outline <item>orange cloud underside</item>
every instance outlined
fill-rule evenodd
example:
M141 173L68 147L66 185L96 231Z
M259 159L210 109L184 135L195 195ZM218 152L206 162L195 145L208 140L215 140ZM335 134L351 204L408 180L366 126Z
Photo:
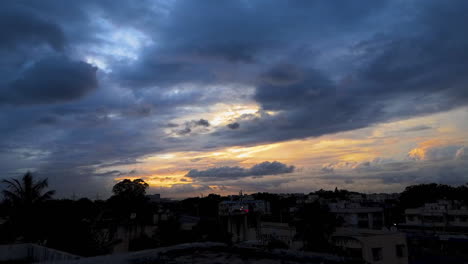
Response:
M449 113L386 123L362 129L314 138L244 147L240 146L234 147L220 148L213 151L195 151L158 153L140 160L141 163L117 167L114 169L125 170L136 170L138 173L129 177L119 177L114 180L126 178L143 178L152 186L168 187L178 184L196 184L183 176L191 169L206 169L211 167L228 166L235 166L248 167L264 161L277 161L296 166L298 168L315 168L319 170L324 164L339 163L357 163L371 161L377 158L403 159L413 156L424 160L427 149L432 147L466 142L467 136L465 126L449 118ZM413 127L423 125L434 127L421 132L403 132ZM467 110L452 115L468 116Z

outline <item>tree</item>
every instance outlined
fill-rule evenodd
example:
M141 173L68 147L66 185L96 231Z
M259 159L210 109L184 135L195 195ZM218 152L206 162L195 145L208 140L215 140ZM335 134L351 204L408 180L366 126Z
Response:
M146 193L146 190L149 186L144 180L140 179L131 180L129 179L124 179L124 180L118 183L113 187L112 192L113 192L115 196L117 196L128 199L134 199L144 197Z
M39 212L41 209L40 207L43 202L50 199L55 192L54 190L44 191L48 186L48 179L43 179L38 181L34 181L32 174L28 172L19 180L17 179L3 180L2 183L6 184L6 188L2 191L5 199L10 208L9 219L8 225L10 226L8 236L12 239L18 239L26 241L37 241L41 236L42 228L40 228L41 221Z
M304 241L304 249L307 250L321 252L331 252L332 246L329 242L330 235L333 233L337 224L335 216L329 212L328 208L321 205L317 202L309 204L304 204L295 215L296 219L295 223L298 236Z
M6 200L10 202L13 206L18 207L28 207L44 201L50 199L55 192L56 191L52 190L42 193L44 189L48 187L48 179L43 179L39 181L34 182L32 174L28 172L22 177L21 181L16 179L4 180L1 182L7 185L6 189L3 190L3 194Z
M145 194L146 194L146 190L149 186L144 180L140 179L131 180L129 179L125 179L115 184L112 190L114 194L108 201L111 207L115 213L126 218L128 217L130 213L137 213L138 217L140 218L142 214L147 213L145 209L146 202L147 200Z
M463 188L457 189L459 188L442 184L431 183L425 184L414 185L406 187L404 191L400 194L400 203L403 209L410 208L414 208L422 206L426 203L435 202L441 199L458 200L463 197L457 197L458 191L456 190L461 190Z

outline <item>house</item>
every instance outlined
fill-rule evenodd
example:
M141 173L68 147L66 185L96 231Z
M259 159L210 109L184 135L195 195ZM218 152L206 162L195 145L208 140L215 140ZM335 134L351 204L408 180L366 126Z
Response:
M343 227L365 228L372 229L381 229L384 225L384 212L383 208L379 207L372 207L364 206L359 203L357 203L346 201L341 201L334 203L328 204L330 212L334 214L338 220L342 222Z
M399 229L405 232L408 237L408 243L411 255L414 260L423 263L464 263L468 261L468 253L465 248L468 248L468 208L458 201L441 200L431 203L427 203L420 207L416 208L409 208L405 210L405 222L399 225Z
M462 206L459 202L455 201L440 200L434 203L427 203L423 206L418 208L410 208L405 210L405 222L402 226L412 229L423 229L435 231L465 232L468 232L468 209L466 206Z
M265 245L271 241L278 240L282 242L290 248L293 249L298 249L302 248L302 243L294 239L296 235L296 228L291 226L287 223L269 222L261 222L260 226L259 235L259 240Z
M363 259L366 263L385 264L408 264L408 252L406 238L405 234L397 231L368 229L346 228L339 228L332 234L332 240L335 245L343 249L347 254L347 255L356 259Z
M270 210L268 202L261 200L252 200L227 201L221 202L218 206L218 213L222 224L224 225L227 232L232 235L232 241L237 243L238 242L253 240L257 240L258 235L257 233L260 221L260 216L269 212Z

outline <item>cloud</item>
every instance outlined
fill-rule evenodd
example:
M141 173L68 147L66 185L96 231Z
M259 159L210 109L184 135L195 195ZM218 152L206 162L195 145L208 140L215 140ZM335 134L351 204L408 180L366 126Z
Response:
M233 123L231 123L227 125L228 128L233 129L238 129L240 127L239 123L235 122Z
M420 126L416 126L408 128L403 130L403 132L418 132L420 131L433 129L433 127L425 125L418 125Z
M21 76L12 82L7 88L3 90L0 98L3 103L14 104L41 104L63 102L79 99L97 88L98 84L96 73L96 68L84 62L78 61L73 61L63 57L53 57L38 61L23 72Z
M210 125L209 121L204 119L201 119L197 120L193 120L186 122L185 121L185 126L183 129L179 129L173 130L174 133L180 136L188 135L189 134L193 132L197 127L201 127L204 129L208 128ZM178 127L173 125L172 127Z
M468 58L465 51L468 39L462 28L467 22L468 5L462 0L448 2L427 0L400 3L366 0L355 3L324 1L297 1L286 3L263 1L209 1L201 3L186 1L76 1L63 3L59 1L6 1L2 2L0 20L0 53L2 57L0 64L0 162L7 175L26 168L33 168L48 175L68 190L78 188L95 192L99 184L107 187L113 175L97 177L100 168L109 164L131 166L144 157L158 152L195 151L232 146L246 146L319 136L368 127L378 123L451 110L468 104L466 87ZM213 109L222 105L234 106L238 104L259 107L259 112L225 120L227 125L215 126ZM444 156L463 158L462 144L453 143L453 149L423 150L428 159L418 163L445 160ZM355 173L367 173L384 165L363 162L351 171ZM423 125L407 129L411 133L434 132ZM335 165L323 168L333 175L345 170ZM252 168L238 170L230 168L233 173L244 173Z
M234 167L220 167L212 168L205 170L196 170L198 169L190 170L185 176L191 178L204 179L234 179L248 177L260 177L268 175L272 175L292 173L295 169L295 166L289 166L280 162L275 161L271 162L266 161L255 165L250 168Z
M137 173L137 171L136 170L126 171L114 170L110 170L112 171L107 171L99 173L94 173L93 177L94 176L99 177L122 177L132 175Z
M363 185L372 184L376 188L382 188L388 192L389 190L400 191L409 185L434 182L444 184L460 185L466 183L466 173L468 173L468 167L465 161L453 160L425 161L416 162L412 161L391 162L382 164L376 164L364 170L356 170L342 171L332 174L325 174L319 177L323 184L329 182L336 184L340 181L343 183L351 184L350 188L358 190L366 190ZM347 182L350 180L354 181L351 183ZM376 187L380 184L383 186Z
M327 173L332 173L334 172L334 168L333 167L329 165L326 165L322 167L321 170L322 172Z
M210 124L207 120L203 119L201 119L197 121L192 121L194 122L194 126L198 126L209 127L210 125Z
M437 160L458 159L463 157L464 150L463 146L457 145L430 145L422 143L421 146L414 148L408 152L408 158L412 160Z
M159 43L147 49L141 54L142 59L129 67L123 65L114 73L121 81L132 88L157 86L166 87L179 83L191 82L202 83L242 83L253 79L252 73L262 72L262 63L289 52L296 47L303 48L319 37L323 37L327 30L342 31L355 27L386 5L383 1L378 2L365 0L359 5L351 5L346 3L332 4L326 1L319 1L312 3L303 0L293 4L269 3L265 1L252 3L224 1L209 1L202 3L176 2L169 7L170 15L161 21L161 27L145 29L150 34L155 35ZM229 12L219 12L219 10L232 10Z
M39 118L37 121L38 124L48 125L52 125L57 123L60 120L54 116L46 116Z
M185 128L180 130L176 130L175 133L178 135L186 135L190 133L191 133L192 130L190 129L192 128L186 127Z
M173 123L167 123L166 127L171 128L177 127L180 125Z
M467 160L468 158L468 153L466 149L466 147L462 146L464 147L461 147L457 150L455 155L455 159L460 160Z
M44 43L58 51L64 50L66 43L65 35L60 26L49 21L23 9L11 6L7 3L1 3L5 5L0 12L0 35L2 39L0 43L0 48L16 49L23 46L31 44L40 44Z
M243 130L234 138L230 131L219 131L220 141L226 142L230 137L234 145L276 141L317 136L362 128L392 120L396 120L445 111L468 105L468 95L466 91L468 58L462 48L468 45L468 38L462 32L461 25L468 21L462 13L468 10L468 5L461 0L451 6L435 1L427 1L420 13L408 7L410 20L397 20L395 26L385 27L385 33L377 30L354 45L341 56L360 62L355 64L349 64L348 70L337 76L319 64L307 65L293 56L284 56L279 64L261 65L268 68L258 75L254 98L261 106L263 110L276 111L276 115L268 115L250 122L243 122ZM313 60L317 59L314 54L301 54ZM442 14L451 14L451 20L443 19ZM411 131L420 131L428 128L420 126Z

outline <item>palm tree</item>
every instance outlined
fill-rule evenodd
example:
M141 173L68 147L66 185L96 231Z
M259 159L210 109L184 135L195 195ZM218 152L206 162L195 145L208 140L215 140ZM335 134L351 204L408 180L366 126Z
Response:
M3 192L4 197L10 206L9 222L9 230L8 237L13 240L27 242L34 242L39 240L42 231L40 220L41 222L41 203L51 198L55 191L51 190L43 192L48 186L48 179L43 179L38 181L34 181L32 174L28 171L20 180L16 179L2 180L2 183L7 185Z
M7 185L6 189L3 190L3 194L6 200L10 201L14 206L23 207L28 207L33 205L44 201L50 199L55 192L54 190L50 190L44 193L42 193L44 189L48 187L48 180L44 179L34 182L32 174L28 172L22 177L21 181L16 179L4 180L1 182Z

